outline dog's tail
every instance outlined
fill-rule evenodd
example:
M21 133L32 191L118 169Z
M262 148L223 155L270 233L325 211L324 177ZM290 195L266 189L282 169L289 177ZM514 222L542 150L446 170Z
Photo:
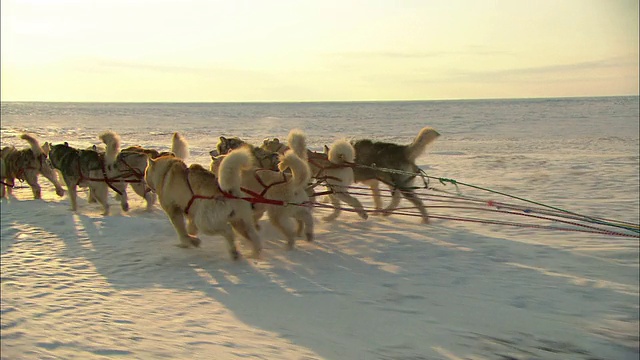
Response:
M27 141L29 143L31 150L36 158L37 157L38 157L44 153L44 152L38 141L33 137L27 134L23 134L20 138Z
M349 142L345 140L336 140L332 145L328 152L328 159L331 163L336 164L353 163L355 156L355 150L353 146Z
M228 192L235 196L242 196L242 191L240 191L242 171L245 170L250 169L252 165L252 154L248 148L239 148L227 154L221 162L218 174L218 180L220 187L223 191Z
M290 149L292 149L295 154L299 157L303 159L307 159L307 155L306 136L302 130L298 129L292 129L288 135L287 142Z
M311 175L311 171L309 167L308 162L299 157L293 150L288 150L284 154L280 156L280 162L278 165L278 169L282 172L289 168L291 169L292 176L291 180L294 187L304 187L308 185L310 181Z
M105 158L105 165L111 165L115 163L120 149L120 137L115 132L111 131L107 131L99 135L99 139L106 145Z
M425 151L427 145L428 145L441 135L434 129L430 127L424 127L419 133L412 143L407 146L406 151L406 155L408 159L413 162Z
M175 132L172 137L172 141L171 152L173 152L176 157L185 160L189 157L189 149L187 141L182 137L179 133Z

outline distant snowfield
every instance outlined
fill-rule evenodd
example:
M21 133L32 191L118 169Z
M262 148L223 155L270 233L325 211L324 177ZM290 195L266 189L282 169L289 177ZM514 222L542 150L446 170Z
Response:
M160 208L145 213L142 201L132 195L132 211L122 214L113 198L112 217L101 217L99 206L86 203L86 193L81 193L80 209L76 215L68 210L68 198L58 199L44 178L44 200L31 200L29 189L15 189L16 199L1 204L2 234L2 359L196 358L205 359L263 358L268 359L635 359L638 355L638 239L610 238L594 235L567 235L528 229L509 229L435 220L423 226L417 218L373 216L362 222L355 214L345 213L333 224L318 220L323 210L317 209L317 242L297 241L297 250L287 251L279 234L265 222L261 233L266 248L261 259L230 260L223 238L204 236L200 249L179 249L173 228ZM583 247L569 240L582 237ZM249 246L244 246L241 253L249 255Z

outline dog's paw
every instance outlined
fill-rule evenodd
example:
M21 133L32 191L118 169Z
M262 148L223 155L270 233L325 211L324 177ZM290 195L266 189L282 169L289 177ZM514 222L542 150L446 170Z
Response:
M314 234L309 232L305 234L305 237L306 241L311 242L315 241L314 240Z
M230 255L233 260L238 260L238 259L240 255L238 251L236 250L238 249L234 249L230 250Z
M429 218L427 217L428 218L423 218L422 220L422 224L429 224L430 222Z
M329 216L322 217L322 220L326 222L330 222L336 219L336 216L331 215L327 215Z
M366 211L360 211L362 212L358 212L358 214L363 220L367 220L368 219L368 215Z
M61 189L56 189L56 192L57 196L62 197L66 194L65 193L64 189L60 188Z
M197 237L193 237L193 235L190 239L191 244L195 247L200 247L201 243L201 240Z
M126 212L129 211L130 208L128 202L126 203L121 204L121 206L122 210Z

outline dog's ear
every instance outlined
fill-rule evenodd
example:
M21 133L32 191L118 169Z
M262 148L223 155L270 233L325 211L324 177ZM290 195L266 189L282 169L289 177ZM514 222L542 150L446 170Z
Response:
M220 136L219 139L221 142L227 142L227 140L224 136Z
M275 144L279 144L279 139L278 138L274 138L273 141Z
M68 142L64 142L64 146L69 147L69 146Z
M329 152L329 147L326 145L324 145L324 154L328 154Z
M268 144L269 140L270 139L266 138L263 140L263 145L267 146L266 145Z
M47 155L48 155L51 149L51 146L49 142L45 142L42 147L43 152Z

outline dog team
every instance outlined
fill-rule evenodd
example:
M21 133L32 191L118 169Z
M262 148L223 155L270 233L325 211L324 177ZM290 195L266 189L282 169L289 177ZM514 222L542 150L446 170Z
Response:
M59 197L66 193L57 179L56 170L62 175L73 211L77 210L77 187L89 187L88 200L102 205L104 216L109 214L109 189L115 191L123 211L129 211L127 188L130 184L134 192L144 199L149 211L157 200L177 232L180 247L198 247L201 241L196 234L221 235L227 240L230 254L234 260L239 257L235 239L236 232L251 243L254 258L260 256L259 220L266 214L271 224L283 234L290 250L294 247L296 237L303 235L308 242L314 239L314 223L311 211L315 196L326 194L332 204L333 212L322 219L333 221L340 215L342 201L364 220L368 218L367 212L357 198L348 193L348 188L357 181L371 187L376 212L388 215L397 207L402 196L417 207L425 224L429 219L425 206L413 189L412 183L420 170L415 161L440 134L432 127L424 127L411 144L403 145L366 139L350 141L339 139L319 153L307 149L305 133L297 129L291 130L284 145L278 138L265 139L260 146L254 146L236 137L220 137L216 149L210 152L212 160L208 169L198 164L187 165L185 161L189 155L188 143L177 133L173 134L170 153L136 146L120 149L120 137L110 130L98 136L105 148L94 146L87 149L75 149L67 143L53 145L47 142L42 145L32 136L24 134L20 137L29 144L28 148L19 150L12 146L2 147L0 165L0 197L10 197L16 179L27 182L36 200L42 197L37 175L42 175L53 184ZM386 184L392 192L390 204L383 210L379 182ZM317 184L326 187L326 192L314 193Z

